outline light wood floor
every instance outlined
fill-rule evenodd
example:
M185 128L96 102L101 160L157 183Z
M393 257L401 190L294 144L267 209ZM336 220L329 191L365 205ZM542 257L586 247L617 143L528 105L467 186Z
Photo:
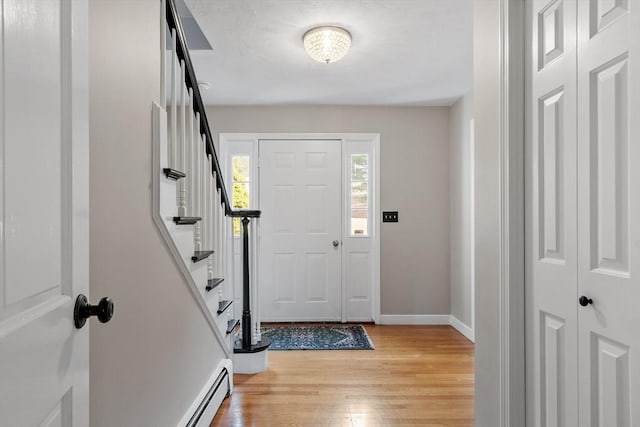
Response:
M473 344L449 326L381 326L365 325L366 329L375 346L376 350L344 351L270 351L268 372L252 375L234 375L235 386L233 395L224 402L211 426L398 426L411 425L434 426L473 426L474 399Z

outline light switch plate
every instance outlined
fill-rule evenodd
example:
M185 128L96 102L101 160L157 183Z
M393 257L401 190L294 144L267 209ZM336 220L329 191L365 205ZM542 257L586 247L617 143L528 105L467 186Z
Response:
M383 213L382 218L383 222L398 222L398 211L383 211Z

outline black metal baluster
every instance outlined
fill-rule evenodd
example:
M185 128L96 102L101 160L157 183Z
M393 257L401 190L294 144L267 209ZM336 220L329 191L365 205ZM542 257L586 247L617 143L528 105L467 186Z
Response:
M243 245L243 302L242 325L242 345L244 349L250 348L252 344L251 335L251 322L250 299L250 283L249 260L249 241L248 230L249 218L243 216L242 221Z

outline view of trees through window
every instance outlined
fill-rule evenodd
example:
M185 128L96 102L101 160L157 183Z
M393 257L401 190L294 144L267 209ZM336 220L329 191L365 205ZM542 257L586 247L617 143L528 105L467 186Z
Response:
M250 209L250 160L248 155L236 155L232 157L232 186L233 190L232 201L232 207L235 209ZM233 218L233 234L235 238L241 235L241 222L240 218Z
M351 192L350 196L351 202L351 235L368 235L368 154L353 154L351 157Z

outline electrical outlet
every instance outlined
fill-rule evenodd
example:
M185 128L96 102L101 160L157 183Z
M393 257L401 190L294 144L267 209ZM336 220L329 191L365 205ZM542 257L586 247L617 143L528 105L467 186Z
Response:
M383 213L382 218L383 222L398 222L398 211L383 211Z

